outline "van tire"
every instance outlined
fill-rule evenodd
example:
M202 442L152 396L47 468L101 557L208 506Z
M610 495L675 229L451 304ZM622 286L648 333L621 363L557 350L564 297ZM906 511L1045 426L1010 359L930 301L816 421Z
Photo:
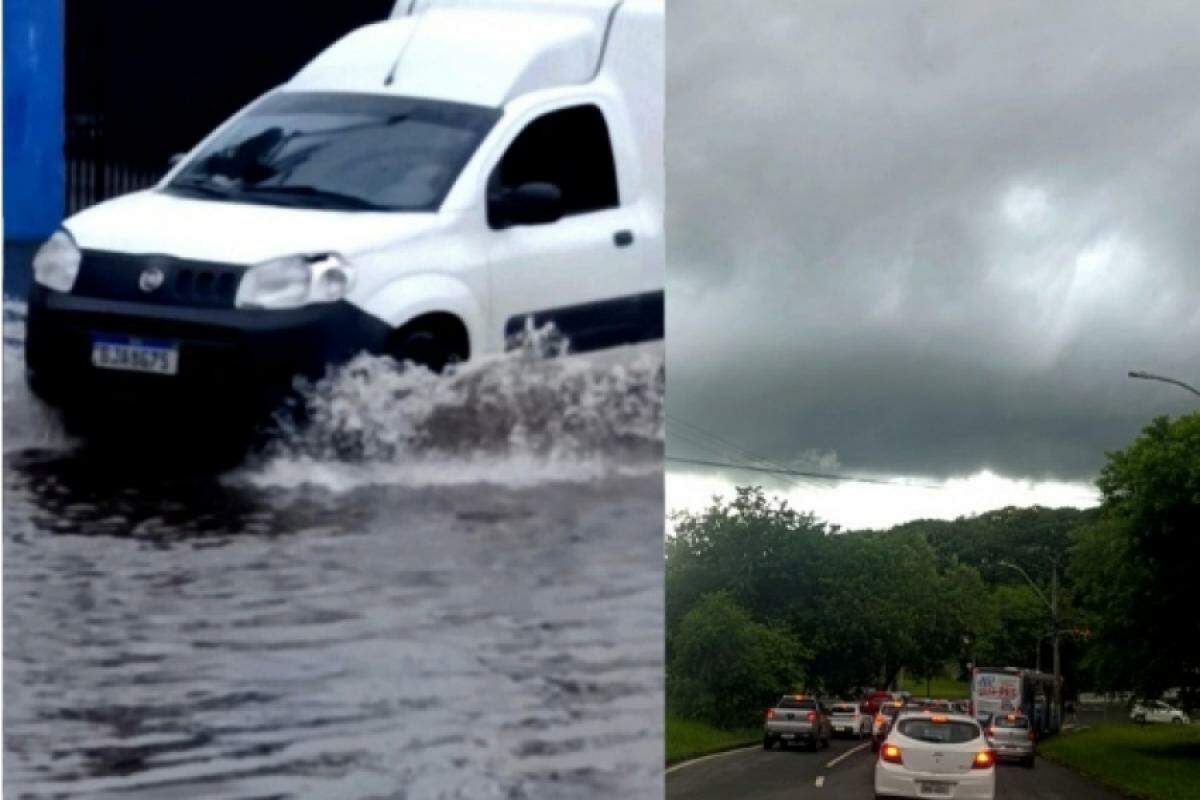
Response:
M419 319L399 329L392 334L387 345L386 353L401 365L408 362L424 367L435 373L440 373L449 365L460 362L468 356L465 332L454 318L443 315L433 315L428 318Z
M774 744L772 740L769 736L764 736L763 741L763 750L767 751L771 750Z

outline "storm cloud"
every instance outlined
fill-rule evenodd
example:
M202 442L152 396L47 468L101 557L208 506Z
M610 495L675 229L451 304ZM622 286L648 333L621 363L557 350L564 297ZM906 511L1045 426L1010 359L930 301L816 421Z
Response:
M987 469L1023 479L1091 480L1107 451L1122 446L1154 415L1193 410L1198 399L1175 387L1126 378L1129 369L1146 369L1200 384L1200 8L1192 3L940 3L687 0L670 4L668 32L668 414L778 462L805 463L815 451L845 471L944 478ZM674 435L669 453L712 459L722 451Z

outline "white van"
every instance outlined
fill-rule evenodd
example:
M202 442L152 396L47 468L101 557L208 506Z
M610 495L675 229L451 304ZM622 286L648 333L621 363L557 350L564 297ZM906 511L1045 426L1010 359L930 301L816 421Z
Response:
M296 374L316 374L365 350L440 369L449 362L502 351L529 324L553 323L577 351L660 338L663 332L663 0L551 0L534 1L400 0L393 19L359 29L331 46L290 80L237 113L190 152L155 187L101 203L66 220L35 257L26 340L28 375L35 392L57 406L112 396L132 400L178 390L177 396L271 397Z

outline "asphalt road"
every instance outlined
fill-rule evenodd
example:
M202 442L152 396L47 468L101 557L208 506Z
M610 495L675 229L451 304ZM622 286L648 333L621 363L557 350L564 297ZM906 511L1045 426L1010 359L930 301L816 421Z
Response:
M812 753L804 750L764 751L760 747L738 751L683 765L668 772L666 797L670 800L779 800L801 798L825 800L870 800L873 796L873 773L875 756L865 744L860 747L858 741L834 741L830 749ZM1039 759L1033 769L1007 764L999 765L997 800L1124 800L1123 796L1107 791L1061 767Z

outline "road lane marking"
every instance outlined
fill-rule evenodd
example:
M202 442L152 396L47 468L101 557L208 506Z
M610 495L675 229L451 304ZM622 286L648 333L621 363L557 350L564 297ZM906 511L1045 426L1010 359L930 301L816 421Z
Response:
M680 769L710 760L727 756L760 748L762 745L750 745L752 746L743 747L693 759L677 764L666 769L664 773L665 775Z
M825 780L824 776L817 776L815 780L815 788L822 788Z
M853 754L868 746L868 743L863 743L843 753L826 764L826 768L831 768Z

